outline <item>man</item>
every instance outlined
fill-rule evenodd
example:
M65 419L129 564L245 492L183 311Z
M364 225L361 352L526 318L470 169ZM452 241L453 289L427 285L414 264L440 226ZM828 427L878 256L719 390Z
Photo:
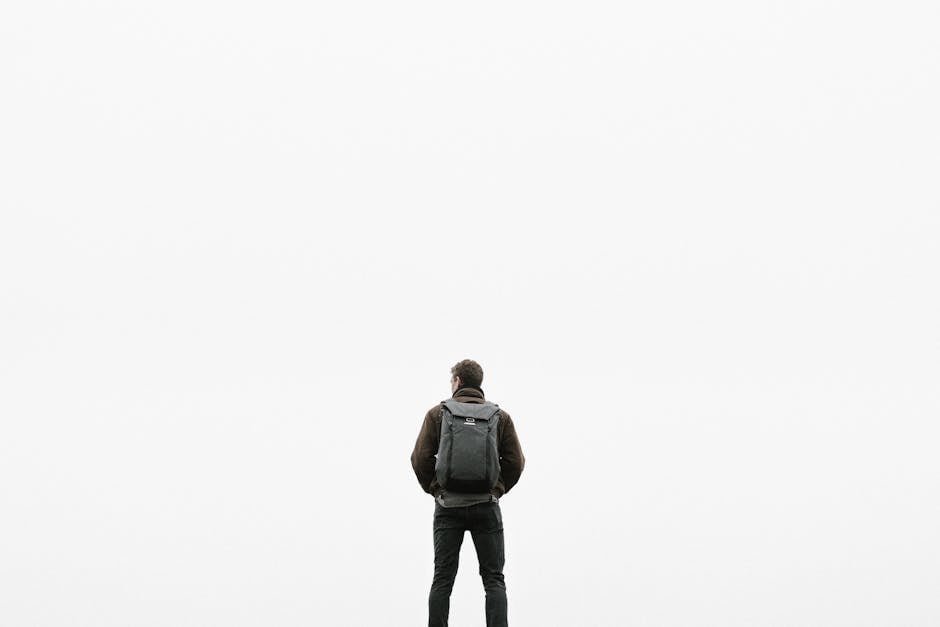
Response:
M525 461L512 419L503 409L498 410L496 439L499 463L499 477L494 487L487 493L461 493L442 488L438 483L435 471L436 457L439 449L444 408L439 404L431 408L426 414L411 457L412 466L422 489L436 498L433 526L435 571L429 597L429 627L444 627L448 626L449 602L457 571L459 554L466 530L470 530L476 551L486 596L485 609L487 627L507 627L507 599L503 573L504 563L504 541L502 516L498 500L517 483L523 470ZM451 368L452 401L484 405L486 401L482 388L483 370L474 360L462 360Z

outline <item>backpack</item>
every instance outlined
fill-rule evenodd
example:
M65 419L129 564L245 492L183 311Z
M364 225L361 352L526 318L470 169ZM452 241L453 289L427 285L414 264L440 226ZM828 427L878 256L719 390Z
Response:
M460 493L487 493L495 486L500 475L500 467L497 440L499 413L499 406L491 402L477 403L464 403L449 399L441 402L442 410L441 434L435 469L438 485L450 491Z

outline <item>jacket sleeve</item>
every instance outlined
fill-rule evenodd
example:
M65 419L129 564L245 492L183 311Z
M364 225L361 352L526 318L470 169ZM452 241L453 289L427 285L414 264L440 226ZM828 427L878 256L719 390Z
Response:
M437 412L432 408L426 414L415 444L411 459L411 463L417 479L423 490L432 495L432 482L436 483L434 473L437 452L440 436L440 424L437 420Z
M508 414L504 414L504 427L500 445L501 456L500 460L502 480L506 493L518 482L525 465L525 459L517 433L512 420Z

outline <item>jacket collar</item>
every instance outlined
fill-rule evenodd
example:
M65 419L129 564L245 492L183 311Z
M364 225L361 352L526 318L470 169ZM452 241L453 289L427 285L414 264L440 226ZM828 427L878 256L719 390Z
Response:
M485 402L485 397L482 389L473 387L462 387L455 391L452 397L459 402L477 403L481 403Z

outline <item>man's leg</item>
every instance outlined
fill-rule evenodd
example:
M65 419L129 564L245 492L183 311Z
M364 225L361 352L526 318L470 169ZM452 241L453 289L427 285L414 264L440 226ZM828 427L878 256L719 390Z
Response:
M486 595L485 607L487 627L508 627L508 612L506 591L503 572L504 564L504 537L501 512L498 502L471 506L471 533L479 561L479 569Z
M434 536L434 576L429 596L429 627L447 627L448 623L450 597L457 573L459 556L465 530L460 508L447 509L435 503L435 509L433 530Z

